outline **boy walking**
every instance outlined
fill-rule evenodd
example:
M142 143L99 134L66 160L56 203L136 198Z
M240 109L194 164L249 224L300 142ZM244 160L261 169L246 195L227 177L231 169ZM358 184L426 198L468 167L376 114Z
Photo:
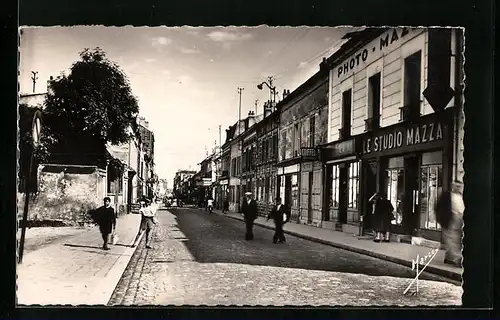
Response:
M116 227L116 218L114 210L111 206L111 200L108 196L103 199L104 205L100 207L96 210L97 221L102 236L103 242L103 250L109 250L108 244L110 235Z

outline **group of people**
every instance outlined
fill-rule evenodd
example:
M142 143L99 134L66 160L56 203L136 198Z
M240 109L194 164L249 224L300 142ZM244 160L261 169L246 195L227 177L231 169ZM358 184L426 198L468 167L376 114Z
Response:
M275 232L273 238L273 243L285 243L286 241L283 229L284 224L288 222L290 218L290 212L286 206L281 203L281 200L278 196L275 200L275 204L270 212L267 217L267 220L273 219L275 226ZM252 197L252 192L246 192L242 207L242 213L245 221L246 227L245 239L249 241L254 239L253 230L254 222L257 218L257 205L256 201Z
M99 228L103 241L102 250L110 250L109 245L111 241L111 237L116 236L116 216L115 211L111 205L111 200L108 196L103 199L104 204L93 212L93 217ZM142 233L146 231L146 248L151 248L151 236L150 238L151 231L157 223L155 216L158 208L158 204L150 199L145 198L140 201L141 208L138 210L141 215L141 220L138 232L131 247L135 247Z
M453 182L449 191L444 191L439 194L434 209L437 221L442 228L443 236L443 240L446 250L444 262L450 264L460 267L462 259L462 237L463 215L465 207L462 195L463 193L463 183ZM391 225L396 223L393 212L395 208L383 193L376 193L368 200L372 205L372 215L373 228L375 232L374 242L390 242L390 235Z

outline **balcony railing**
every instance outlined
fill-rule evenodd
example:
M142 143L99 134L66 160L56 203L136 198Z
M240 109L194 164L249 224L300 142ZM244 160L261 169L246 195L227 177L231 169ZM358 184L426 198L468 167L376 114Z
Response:
M304 160L317 160L319 157L318 151L316 148L308 147L302 147L300 150L300 155L303 161Z
M365 120L365 132L371 131L376 129L379 128L380 124L380 118L379 116L375 116Z
M410 104L399 108L400 110L400 121L411 121L417 119L421 116L420 111L420 105L418 104Z

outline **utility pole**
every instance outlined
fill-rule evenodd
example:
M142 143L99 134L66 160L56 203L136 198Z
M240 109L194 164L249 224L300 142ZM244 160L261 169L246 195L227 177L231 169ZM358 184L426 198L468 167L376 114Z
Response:
M32 75L31 77L33 84L33 93L35 93L35 89L36 83L38 79L38 75L37 77L38 72L32 71L31 70Z
M240 124L241 118L241 98L242 92L244 89L245 88L238 87L239 101L239 111L238 116L239 114L238 120L239 118L238 125L238 134L241 134Z
M222 153L222 149L221 138L221 125L219 125L219 152Z
M270 94L270 98L272 99L270 99L273 103L275 100L275 92L273 85L273 78L274 77L270 76L268 78L270 89L271 87Z

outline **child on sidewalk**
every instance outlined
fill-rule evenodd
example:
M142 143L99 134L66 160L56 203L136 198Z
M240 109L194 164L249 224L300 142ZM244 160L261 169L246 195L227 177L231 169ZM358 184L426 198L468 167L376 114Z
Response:
M116 218L114 210L111 206L111 200L108 196L103 199L104 205L98 208L96 211L97 220L102 237L103 241L103 250L109 250L108 244L110 235L116 227Z
M154 218L156 210L151 206L151 202L148 198L141 202L142 207L139 211L141 214L141 221L139 230L137 235L132 246L132 248L136 246L140 236L142 232L146 231L146 248L151 249L150 242L150 233L154 226L155 222Z

